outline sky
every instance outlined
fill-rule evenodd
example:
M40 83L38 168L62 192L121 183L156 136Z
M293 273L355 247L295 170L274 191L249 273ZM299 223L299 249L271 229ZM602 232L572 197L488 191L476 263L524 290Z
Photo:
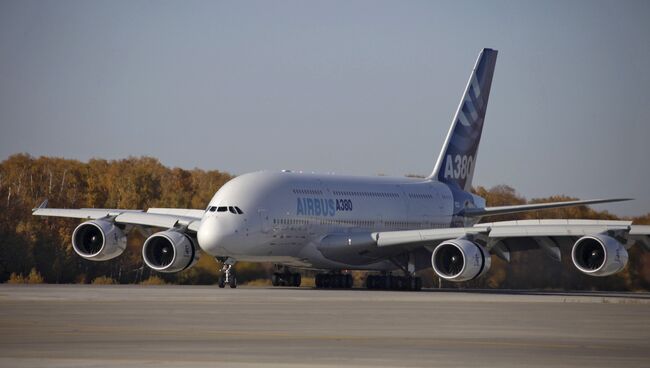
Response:
M95 158L115 159L144 155L156 157L165 165L186 168L216 169L236 174L265 169L285 169L359 175L430 174L478 53L486 46L499 52L473 184L489 187L506 183L528 198L562 194L580 198L633 197L633 202L595 206L620 215L639 215L650 211L650 96L650 1L124 1L0 1L0 160L19 152L84 160Z

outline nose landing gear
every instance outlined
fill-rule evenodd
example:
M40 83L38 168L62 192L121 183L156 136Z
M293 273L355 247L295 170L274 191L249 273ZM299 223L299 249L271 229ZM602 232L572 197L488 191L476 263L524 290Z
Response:
M218 283L219 288L224 288L226 284L230 286L230 288L237 288L237 279L234 271L233 266L237 261L231 258L226 258L225 260L217 258L217 260L223 263L222 269L221 267L222 274L219 278Z

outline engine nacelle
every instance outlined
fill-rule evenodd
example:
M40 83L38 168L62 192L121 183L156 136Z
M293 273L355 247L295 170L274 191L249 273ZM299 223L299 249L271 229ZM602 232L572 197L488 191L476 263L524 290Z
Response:
M74 251L83 258L94 261L103 261L112 259L122 254L126 248L127 244L126 236L121 229L116 226L113 222L102 220L94 220L85 222L76 227L72 236L72 242Z
M195 242L186 234L176 231L168 230L153 234L145 241L142 251L145 264L152 269L159 272L170 273L179 272L191 267L198 261L200 254Z
M612 237L601 234L590 236L585 236L576 241L571 252L573 262L576 268L582 272L592 276L606 276L611 275L620 271L626 266L628 259L628 253L621 243Z
M459 282L471 280L483 275L489 270L491 263L491 257L488 251L480 245L465 239L454 239L442 243L435 248L432 255L432 265L435 272L438 276L446 280Z

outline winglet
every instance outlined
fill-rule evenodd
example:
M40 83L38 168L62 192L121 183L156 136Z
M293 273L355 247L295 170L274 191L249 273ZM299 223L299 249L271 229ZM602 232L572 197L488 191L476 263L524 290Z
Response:
M49 201L50 200L46 199L44 201L35 208L32 209L33 213L34 212L39 209L46 208L47 208Z

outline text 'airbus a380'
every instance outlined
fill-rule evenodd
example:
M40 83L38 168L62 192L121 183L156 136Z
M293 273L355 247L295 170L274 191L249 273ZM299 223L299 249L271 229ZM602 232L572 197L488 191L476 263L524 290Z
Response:
M311 269L324 271L316 277L316 287L351 288L353 278L343 270L364 270L381 272L366 279L367 288L421 289L421 280L413 275L416 271L431 267L442 279L461 282L474 279L488 273L493 254L509 262L511 252L542 248L557 260L561 258L560 245L568 241L573 263L580 271L593 276L606 276L621 271L627 264L629 247L638 242L650 250L650 226L633 225L626 221L568 220L536 220L484 223L477 223L485 216L535 210L618 201L623 199L604 199L494 207L486 207L484 199L470 192L497 55L497 50L483 49L479 55L432 173L426 179L325 175L291 172L254 172L234 178L217 191L205 210L189 209L151 208L146 211L113 209L46 209L45 203L33 211L33 215L69 217L87 219L75 229L72 238L74 251L87 260L106 261L119 256L126 248L126 235L134 228L166 228L147 237L141 251L146 266L159 272L179 272L194 266L202 251L222 262L224 271L218 286L236 287L237 283L232 267L236 261L273 262L284 271L273 274L273 285L300 286L300 274L288 269ZM391 275L396 271L402 271L404 276Z

